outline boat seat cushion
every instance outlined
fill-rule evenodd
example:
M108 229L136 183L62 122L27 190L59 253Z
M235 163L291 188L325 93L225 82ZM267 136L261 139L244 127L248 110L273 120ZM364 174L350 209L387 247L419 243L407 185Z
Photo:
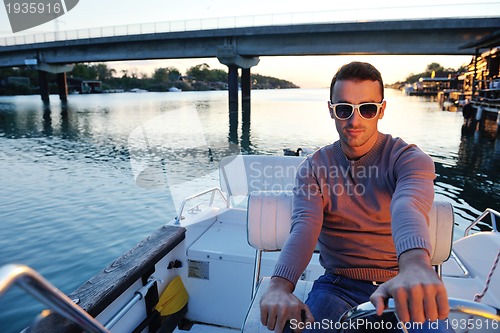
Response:
M221 160L219 168L219 174L221 189L230 196L248 196L251 191L292 191L295 181L295 177L299 164L306 159L304 157L290 156L250 155L236 155L226 157Z
M453 240L454 222L454 214L453 207L450 202L435 201L429 214L429 225L430 239L432 247L431 260L431 265L440 265L448 259L451 253Z
M247 225L247 238L250 245L258 250L267 251L276 251L281 249L288 237L291 225L292 205L293 193L289 191L256 191L250 193L248 200ZM432 265L440 265L450 257L453 235L454 221L452 205L447 202L435 201L429 215L429 225L430 239L432 247L431 260Z
M266 327L261 324L260 315L260 300L263 294L267 289L270 281L270 277L263 277L258 287L256 295L251 302L249 310L246 317L242 328L242 332L254 333L265 332L271 332ZM294 293L295 296L304 302L305 302L314 282L312 281L307 281L299 280L295 288Z
M289 191L261 191L250 193L248 202L247 223L247 233L248 243L257 250L268 251L274 251L281 250L290 232L292 211L292 202L293 192Z

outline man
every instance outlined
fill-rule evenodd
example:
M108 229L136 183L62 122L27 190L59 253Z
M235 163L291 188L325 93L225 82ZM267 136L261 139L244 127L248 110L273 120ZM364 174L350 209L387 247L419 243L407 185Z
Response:
M351 307L370 300L376 307L378 315L382 313L388 298L394 298L397 314L401 321L420 323L446 318L449 311L446 289L430 264L430 247L427 223L434 196L433 181L435 177L433 160L416 146L406 144L403 140L378 132L378 121L383 118L386 105L382 78L378 70L368 63L354 62L341 67L331 82L329 108L340 138L337 142L319 149L302 163L297 171L291 232L278 260L269 287L260 302L262 325L281 333L286 323L314 323L326 319L335 321ZM310 260L316 245L320 246L320 262L327 272L316 280L305 305L292 294L297 281ZM310 325L294 326L315 328Z

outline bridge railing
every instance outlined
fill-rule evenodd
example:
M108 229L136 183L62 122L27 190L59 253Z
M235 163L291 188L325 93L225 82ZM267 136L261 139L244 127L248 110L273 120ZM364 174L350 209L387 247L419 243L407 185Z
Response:
M73 30L48 32L30 35L17 35L0 39L0 46L19 45L59 41L147 34L177 32L249 27L333 23L401 20L406 19L410 20L440 18L465 18L498 17L500 13L500 2L484 2L438 5L389 7L354 9L345 9L319 12L287 13L215 18L207 18L173 21L112 26Z

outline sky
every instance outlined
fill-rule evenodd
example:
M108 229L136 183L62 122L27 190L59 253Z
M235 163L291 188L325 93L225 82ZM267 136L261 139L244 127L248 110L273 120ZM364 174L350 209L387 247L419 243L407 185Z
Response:
M328 17L330 13L334 16L350 17L354 20L370 19L372 17L388 19L421 18L444 16L452 17L467 16L500 16L500 0L420 0L416 6L400 0L381 0L377 1L355 0L343 2L330 0L286 1L252 0L191 0L187 1L157 0L126 1L122 0L79 0L78 4L71 10L55 20L21 32L13 33L9 23L6 7L0 8L0 38L67 30L72 30L156 22L177 21L246 16L269 20L269 14L280 15L288 13L322 13ZM332 76L341 65L354 60L370 62L380 70L386 83L401 81L412 74L423 72L429 63L436 62L447 68L457 68L471 61L471 56L322 56L280 57L260 57L260 63L252 69L253 73L272 76L291 81L303 88L320 88L328 86ZM107 66L116 69L119 74L123 70L151 75L155 68L164 67L175 67L184 73L189 67L206 62L211 68L228 69L216 59L180 59L178 60L165 60L110 62Z

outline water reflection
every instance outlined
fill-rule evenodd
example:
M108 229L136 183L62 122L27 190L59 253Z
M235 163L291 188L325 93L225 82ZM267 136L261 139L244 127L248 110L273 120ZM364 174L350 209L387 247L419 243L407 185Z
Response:
M46 136L52 136L53 134L52 123L52 119L51 114L50 105L48 102L44 102L43 109L43 131L42 133Z
M78 127L76 126L72 126L70 122L70 118L68 105L67 101L61 101L61 109L60 113L61 121L61 129L62 137L68 139L76 140L78 137ZM73 125L75 125L79 122L75 121ZM76 119L76 115L74 118Z
M232 144L238 145L239 144L238 139L238 124L239 120L238 103L236 102L230 102L229 105L229 125L228 142Z
M251 154L256 153L252 147L250 136L251 130L251 102L247 100L242 101L241 114L241 119L242 123L241 128L241 136L239 140L238 138L239 116L238 103L229 103L229 126L228 141L231 145L233 144L240 145L241 151L245 154Z
M291 133L286 133L287 121L293 122L294 116L282 118L280 128L264 135L262 131L255 131L256 124L273 123L275 119L269 111L253 114L250 102L243 102L240 111L237 103L224 103L224 107L209 99L194 102L194 114L178 119L174 115L180 104L193 104L174 102L166 107L161 104L149 119L153 119L168 136L147 149L150 159L159 161L159 170L164 170L167 165L175 184L213 172L223 157L240 153L247 154L269 153L276 141L286 142ZM80 101L61 102L52 104L26 98L0 100L0 136L12 139L45 137L63 139L46 141L35 149L42 154L58 154L65 159L87 159L103 162L129 162L131 153L140 156L127 140L139 123L144 123L140 113L120 115L120 110L115 108L112 96L108 105L87 106ZM454 201L459 208L464 203L464 215L473 216L488 207L499 207L500 141L474 133L463 132L457 151L444 151L445 156L435 156L437 176L436 191ZM193 136L199 136L199 144L185 144L186 140L193 140ZM433 122L434 113L427 110L425 116L427 120ZM326 142L312 142L311 146L320 146ZM274 153L283 154L280 146ZM196 120L200 121L197 127L192 127ZM22 146L27 151L34 146ZM287 104L282 99L279 106ZM252 137L252 133L258 133L257 138ZM277 140L271 135L280 135ZM135 100L133 106L142 101ZM166 118L158 121L163 114ZM306 138L311 133L304 133ZM241 111L241 128L239 119ZM292 110L284 106L287 111Z
M453 200L455 208L455 213L467 220L471 220L481 212L488 208L498 209L500 201L500 140L485 136L478 135L478 133L467 134L462 136L457 154L457 159L455 165L441 162L435 162L437 175L436 182L437 193L441 194Z
M250 101L246 100L242 102L242 118L241 141L241 148L243 153L249 154L253 154L254 152L251 141L251 105Z
M57 136L64 139L77 140L80 135L78 116L76 112L72 111L68 102L62 102L59 104L53 105L48 102L39 101L39 103L20 103L23 107L19 107L18 103L0 103L0 133L4 136L12 139L25 138L48 137Z

